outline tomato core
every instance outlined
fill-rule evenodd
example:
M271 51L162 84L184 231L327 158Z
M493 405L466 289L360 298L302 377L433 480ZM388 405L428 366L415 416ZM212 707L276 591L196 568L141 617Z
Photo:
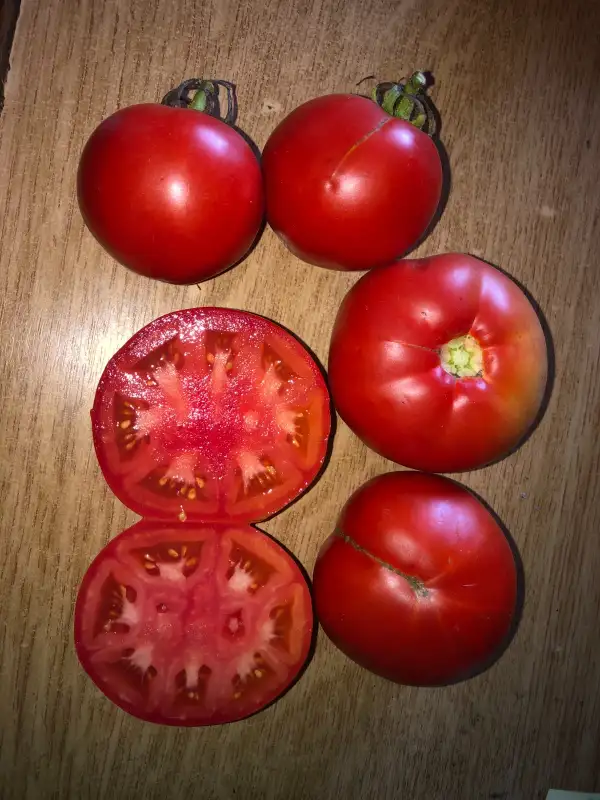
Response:
M483 369L483 355L481 345L468 333L467 335L453 339L442 347L440 353L442 367L448 373L458 378L482 377Z

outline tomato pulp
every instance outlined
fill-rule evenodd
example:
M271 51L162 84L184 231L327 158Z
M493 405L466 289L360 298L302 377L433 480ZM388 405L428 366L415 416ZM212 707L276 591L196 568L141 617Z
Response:
M336 530L323 545L316 561L313 580L315 607L321 626L333 643L358 664L390 680L404 684L427 686L446 684L467 678L489 665L508 640L516 608L517 596L517 573L511 547L495 519L474 496L463 487L440 476L411 472L383 474L367 483L351 496L340 516Z
M522 290L503 273L475 257L459 254L445 254L417 260L405 260L366 274L347 294L338 313L331 340L329 358L329 381L334 402L342 418L366 444L389 459L409 467L434 472L451 472L478 468L503 456L521 441L540 411L547 380L547 344L538 316Z
M143 328L111 359L100 380L92 410L93 438L100 466L111 489L124 504L144 517L175 519L259 521L281 510L312 482L324 461L330 427L329 399L325 383L317 365L302 345L279 326L248 312L214 308L198 308L169 313Z
M304 261L327 268L345 270L363 270L387 264L405 254L423 236L440 202L442 187L442 169L437 147L428 135L407 121L393 117L371 100L357 95L328 95L304 103L283 120L267 140L262 159L268 222L292 252Z
M307 584L295 561L269 537L247 526L176 524L142 521L115 538L101 551L85 575L78 596L75 615L75 640L78 657L88 674L105 695L125 711L141 719L164 724L191 726L229 722L248 716L274 700L294 681L307 657L312 635L312 608Z
M84 221L92 233L113 258L141 275L179 284L196 283L211 278L241 260L257 237L264 215L264 197L259 163L247 142L231 125L194 108L174 108L156 103L146 103L124 108L103 121L91 135L81 155L77 180L78 199Z
M271 516L293 500L312 482L324 461L330 427L329 398L323 378L312 357L296 339L274 323L250 313L220 308L195 308L167 314L141 329L111 358L100 380L91 414L94 444L105 479L124 504L146 518L108 544L86 573L78 595L75 626L76 647L82 665L102 691L120 707L143 719L167 724L200 725L236 720L261 709L283 692L297 676L307 656L311 639L312 615L308 586L297 564L277 543L247 524Z

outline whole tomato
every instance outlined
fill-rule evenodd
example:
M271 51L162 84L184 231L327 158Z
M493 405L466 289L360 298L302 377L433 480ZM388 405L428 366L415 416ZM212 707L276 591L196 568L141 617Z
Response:
M510 640L517 603L517 569L509 542L495 519L469 491L444 477L412 472L399 472L382 475L363 485L346 503L335 530L320 550L313 575L315 608L324 632L346 655L368 670L398 683L424 686L441 685L468 678L490 665Z
M247 142L229 123L235 118L232 105L226 122L211 115L218 112L218 83L191 80L167 95L163 103L139 104L119 110L101 123L91 135L81 155L77 179L78 200L85 223L96 238L115 259L141 275L179 284L195 283L212 277L238 262L250 248L260 228L264 213L264 197L259 163ZM189 108L188 92L193 89L198 90ZM231 84L224 84L231 93Z
M434 215L440 201L442 186L442 168L437 148L429 135L418 128L431 120L423 93L425 77L417 72L406 85L391 85L380 97L383 107L365 97L347 94L327 95L303 104L286 117L271 135L264 149L262 159L268 222L293 253L305 261L323 267L342 270L363 270L389 263L405 254L424 234Z
M522 440L540 411L547 379L547 344L538 316L522 290L501 271L474 257L461 254L445 254L417 260L405 260L371 272L361 278L345 297L337 316L330 345L329 378L334 403L345 422L370 447L400 465L432 472L451 472L475 469L504 456Z

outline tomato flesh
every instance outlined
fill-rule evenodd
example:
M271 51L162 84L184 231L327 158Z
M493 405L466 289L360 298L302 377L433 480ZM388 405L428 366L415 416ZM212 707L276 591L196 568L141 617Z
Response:
M146 517L176 519L257 521L277 512L308 486L320 468L325 455L330 425L328 394L322 375L310 355L292 336L273 323L250 313L223 309L200 308L171 313L143 328L111 359L100 380L92 412L94 442L101 468L113 492L131 509Z
M308 655L312 633L312 610L308 586L296 562L273 540L248 526L176 524L142 521L110 542L92 563L81 584L76 605L75 640L78 656L87 673L106 696L131 715L156 723L191 726L222 723L244 718L272 702L294 681Z
M336 528L319 552L313 576L315 607L322 628L335 645L357 663L383 677L402 684L428 686L445 684L468 678L489 665L507 643L517 604L517 574L513 552L503 531L488 510L465 488L440 476L411 472L397 472L380 476L358 488L345 505Z

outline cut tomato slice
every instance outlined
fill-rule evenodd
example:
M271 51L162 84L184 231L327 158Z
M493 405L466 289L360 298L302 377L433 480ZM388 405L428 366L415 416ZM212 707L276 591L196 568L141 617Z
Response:
M105 695L125 711L142 719L162 724L195 726L228 722L254 714L279 696L295 679L306 660L311 643L313 620L309 589L300 568L281 546L264 534L248 526L205 525L141 521L114 539L101 551L87 571L80 588L75 611L75 644L82 666Z
M94 444L101 468L111 489L124 504L144 517L204 521L257 521L271 516L297 497L314 479L324 460L330 428L329 396L320 370L306 349L280 326L254 314L229 309L199 308L170 313L145 326L110 360L100 380L92 412Z

